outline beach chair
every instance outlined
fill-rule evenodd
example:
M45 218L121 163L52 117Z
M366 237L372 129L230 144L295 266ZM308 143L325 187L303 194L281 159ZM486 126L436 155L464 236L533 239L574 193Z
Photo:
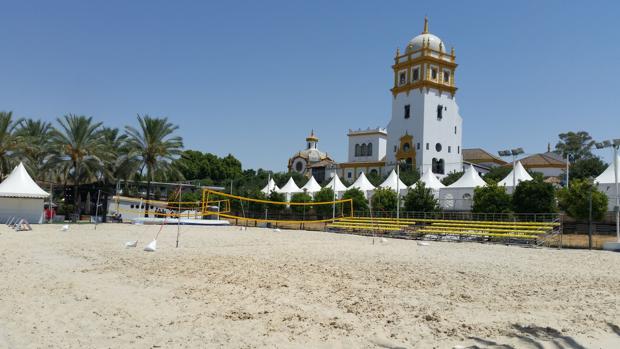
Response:
M15 226L14 229L16 231L31 231L32 229L28 221L27 220L22 218L18 222Z

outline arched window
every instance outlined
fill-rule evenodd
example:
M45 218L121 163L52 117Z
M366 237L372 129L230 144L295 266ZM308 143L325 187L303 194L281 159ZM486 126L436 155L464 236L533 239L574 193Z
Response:
M357 144L355 146L355 155L356 157L360 156L360 146L361 145Z
M372 143L369 143L367 147L367 156L372 156L372 152L373 146L372 148Z
M446 173L445 172L445 163L444 159L440 159L438 162L438 169L437 173L442 174Z
M404 143L403 146L403 150L404 152L408 152L410 149L410 144L408 143Z
M303 168L303 165L301 161L300 161L296 163L295 168L297 172L301 172Z
M361 156L367 156L367 146L364 142L364 144L362 144L361 149Z
M438 160L435 158L433 158L432 161L432 172L434 173L438 173Z

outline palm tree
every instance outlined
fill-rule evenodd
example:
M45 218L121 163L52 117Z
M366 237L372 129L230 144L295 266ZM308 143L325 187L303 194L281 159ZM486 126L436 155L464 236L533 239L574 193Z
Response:
M72 176L74 191L73 201L75 217L79 216L81 199L79 192L79 186L81 181L93 179L102 170L103 164L102 158L105 156L105 148L102 139L101 128L102 122L93 122L92 117L81 116L70 114L56 120L61 128L52 130L51 134L52 142L52 150L55 154L50 160L51 165L61 169Z
M0 178L4 175L8 174L10 170L14 167L15 163L13 154L20 149L21 145L19 140L15 134L15 129L21 120L13 120L12 116L12 112L7 112L1 111L0 114Z
M153 118L147 115L141 116L137 116L139 127L138 129L128 126L125 127L128 138L127 142L131 156L138 160L140 164L139 172L142 173L146 170L147 189L146 196L147 200L150 200L151 184L157 174L164 177L174 172L178 176L178 171L171 165L171 161L175 159L180 154L183 147L182 137L172 135L178 128L178 126L171 124L166 117L160 118ZM149 205L145 205L145 217L148 217Z
M15 132L17 138L22 145L17 153L24 161L27 168L32 176L39 180L50 179L46 172L46 161L49 154L50 156L50 133L52 129L51 123L39 120L27 119L20 122Z

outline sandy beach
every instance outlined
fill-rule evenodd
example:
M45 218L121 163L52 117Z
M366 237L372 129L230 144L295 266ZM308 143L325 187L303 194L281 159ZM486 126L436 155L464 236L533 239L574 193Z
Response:
M564 250L470 243L429 242L429 246L421 246L415 241L373 238L329 233L251 228L244 232L235 227L181 227L180 247L175 249L176 226L165 227L159 236L157 253L142 251L160 227L104 223L95 230L93 225L71 225L69 231L62 232L59 225L36 225L31 232L15 232L0 226L0 348L258 348L262 347L347 348L620 348L620 254L602 251ZM139 239L139 248L125 249L125 241Z

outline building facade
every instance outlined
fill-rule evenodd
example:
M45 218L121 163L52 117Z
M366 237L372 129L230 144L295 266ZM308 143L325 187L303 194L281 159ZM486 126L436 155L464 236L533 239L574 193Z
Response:
M323 152L318 149L318 142L319 140L312 130L310 135L306 139L306 149L298 152L291 157L288 162L288 168L289 172L297 172L309 177L314 176L317 181L321 182L325 181L327 169L333 167L335 162L328 154Z

